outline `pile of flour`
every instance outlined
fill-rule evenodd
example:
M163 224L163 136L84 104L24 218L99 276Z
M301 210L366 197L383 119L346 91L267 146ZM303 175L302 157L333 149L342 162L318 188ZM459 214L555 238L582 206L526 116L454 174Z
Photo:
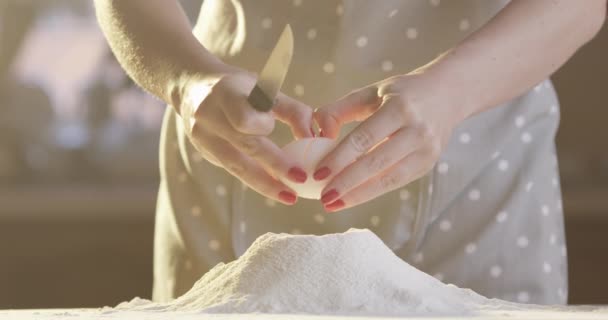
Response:
M495 303L469 290L445 284L407 264L393 253L375 234L368 230L352 229L344 233L319 236L279 234L268 233L258 238L240 258L227 264L219 264L202 277L189 292L167 304L157 304L138 299L116 306L120 310L143 311L192 311L210 313L268 313L346 315L412 316L470 315Z

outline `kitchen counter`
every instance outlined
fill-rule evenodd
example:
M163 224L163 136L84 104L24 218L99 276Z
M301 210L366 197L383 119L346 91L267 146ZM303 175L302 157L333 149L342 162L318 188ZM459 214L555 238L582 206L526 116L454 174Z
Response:
M185 320L196 319L233 320L237 319L258 320L290 319L297 320L339 320L352 319L352 317L297 315L244 314L204 314L188 312L134 312L116 311L108 309L60 309L0 311L0 320L18 320L41 319L49 320L68 319L74 320L97 319L127 319L131 320L142 319L150 320L161 319L168 319ZM578 319L608 319L608 306L572 306L568 307L557 307L561 310L547 308L512 311L495 310L485 312L476 316L462 317L440 317L406 318L402 319L422 319L426 320L437 319L443 320L462 319ZM360 320L396 319L394 318L368 317L356 317Z

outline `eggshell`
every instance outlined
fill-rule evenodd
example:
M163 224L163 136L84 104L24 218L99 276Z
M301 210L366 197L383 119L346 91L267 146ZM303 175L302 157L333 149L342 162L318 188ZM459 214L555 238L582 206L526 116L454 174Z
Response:
M331 178L331 176L321 181L316 181L313 177L314 172L319 161L335 147L335 140L327 138L318 137L316 138L305 138L294 141L284 146L283 149L287 155L298 160L307 174L308 178L305 183L295 183L285 177L281 177L280 180L295 191L299 197L310 199L320 199L321 192Z

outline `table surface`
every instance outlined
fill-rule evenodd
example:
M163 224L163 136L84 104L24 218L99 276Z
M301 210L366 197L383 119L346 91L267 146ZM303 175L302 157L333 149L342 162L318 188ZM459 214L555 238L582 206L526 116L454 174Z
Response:
M305 320L334 320L353 319L353 317L305 315L250 314L204 314L193 312L167 312L157 311L139 312L121 311L108 308L104 309L60 309L16 310L0 310L0 320L16 320L43 319L47 320L68 319L74 320L97 319L114 319L123 320L144 319L148 320L165 319L187 320L194 319L233 320L237 319L266 320L282 319ZM570 306L551 309L546 307L542 309L532 307L526 310L500 310L484 311L476 316L460 317L445 317L401 318L405 319L443 320L462 319L570 319L608 319L608 306ZM365 320L396 319L384 317L357 317L358 320Z

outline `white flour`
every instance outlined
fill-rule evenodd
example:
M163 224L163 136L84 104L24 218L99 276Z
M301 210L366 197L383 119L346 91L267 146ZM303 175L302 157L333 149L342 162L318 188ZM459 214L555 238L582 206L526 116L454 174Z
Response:
M503 308L508 307L508 303L489 300L469 290L445 284L409 265L399 258L371 231L352 229L345 233L320 236L304 235L273 234L269 233L259 237L239 259L227 264L219 264L202 277L189 292L167 304L156 304L138 298L118 306L117 310L144 311L193 311L209 313L271 313L345 315L410 316L417 315L472 315L483 309Z

